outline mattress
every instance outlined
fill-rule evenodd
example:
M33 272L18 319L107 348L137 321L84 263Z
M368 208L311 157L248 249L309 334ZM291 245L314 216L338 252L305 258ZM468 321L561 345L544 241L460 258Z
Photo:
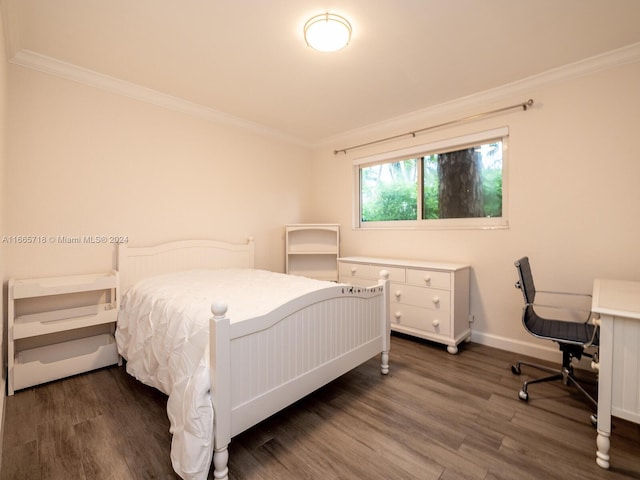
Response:
M227 316L233 324L266 314L285 303L307 293L336 285L330 282L254 269L222 269L218 270L195 270L157 276L143 280L127 291L122 300L115 335L119 353L126 359L127 372L142 382L158 389L168 395L167 411L172 435L171 458L174 470L184 479L195 480L207 478L213 452L212 428L213 422L208 365L209 351L209 321L212 316L211 305L213 301L222 300L228 304Z

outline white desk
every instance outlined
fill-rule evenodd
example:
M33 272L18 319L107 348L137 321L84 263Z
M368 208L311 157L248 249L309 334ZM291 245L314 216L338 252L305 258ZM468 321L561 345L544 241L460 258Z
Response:
M609 468L609 457L611 425L611 415L640 424L640 282L599 279L595 279L593 291L592 311L600 314L600 328L598 405L597 446L596 463L603 468Z

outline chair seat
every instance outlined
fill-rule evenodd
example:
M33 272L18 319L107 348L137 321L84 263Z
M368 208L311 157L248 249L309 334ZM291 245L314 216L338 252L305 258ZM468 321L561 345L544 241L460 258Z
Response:
M577 345L582 345L589 344L593 336L596 327L592 324L543 318L537 315L532 305L528 305L525 312L524 319L525 324L528 330L534 335L549 339ZM598 346L599 344L598 334L591 345Z

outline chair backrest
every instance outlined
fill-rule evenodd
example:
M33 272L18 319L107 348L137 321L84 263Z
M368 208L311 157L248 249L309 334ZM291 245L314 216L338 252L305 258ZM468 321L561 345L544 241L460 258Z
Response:
M535 300L536 291L528 257L525 256L515 262L519 277L519 280L516 286L521 289L526 304L533 304Z

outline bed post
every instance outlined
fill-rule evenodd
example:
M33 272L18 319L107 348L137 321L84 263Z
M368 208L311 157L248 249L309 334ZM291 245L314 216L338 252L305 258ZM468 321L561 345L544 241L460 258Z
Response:
M213 317L210 321L210 370L211 396L214 413L213 432L213 452L214 478L220 480L228 480L228 448L231 438L231 410L230 351L230 320L226 317L227 305L223 302L214 302L211 307Z
M118 243L116 246L116 269L119 273L120 277L120 288L117 290L119 295L123 288L126 290L130 287L129 280L125 275L129 273L129 266L127 263L127 243Z
M383 286L384 291L383 296L383 314L381 319L382 323L382 331L384 331L381 358L381 373L385 375L389 373L389 361L390 339L390 289L389 272L386 270L381 270L378 282L379 285Z
M254 238L255 237L251 236L247 238L247 244L249 256L249 264L248 268L255 268L255 245Z

